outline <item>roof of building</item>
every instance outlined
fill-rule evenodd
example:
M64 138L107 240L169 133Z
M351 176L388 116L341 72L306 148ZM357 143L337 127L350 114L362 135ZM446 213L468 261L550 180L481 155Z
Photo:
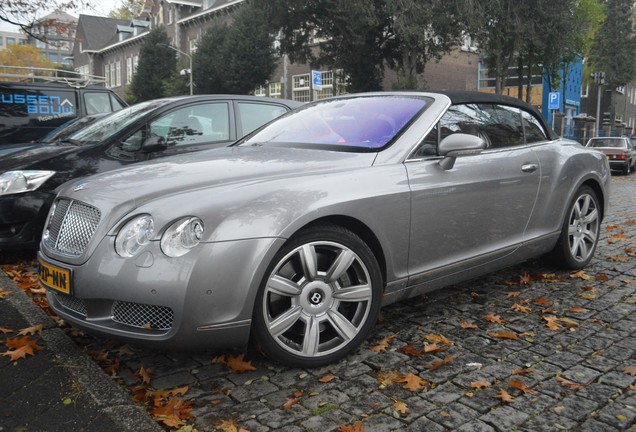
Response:
M63 11L55 9L55 11L41 18L36 21L38 23L46 21L51 21L63 23L78 23L78 18L67 13Z
M79 19L78 26L78 38L82 37L82 50L97 51L112 43L116 42L118 37L116 31L119 26L128 27L131 20L125 20L81 14Z

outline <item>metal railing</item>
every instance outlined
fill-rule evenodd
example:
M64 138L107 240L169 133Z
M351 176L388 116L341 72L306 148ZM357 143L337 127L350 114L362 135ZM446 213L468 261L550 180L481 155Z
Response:
M45 82L60 83L76 88L83 87L90 85L106 85L106 78L102 76L84 74L74 71L70 71L57 69L21 66L0 66L0 81L24 82L25 83Z

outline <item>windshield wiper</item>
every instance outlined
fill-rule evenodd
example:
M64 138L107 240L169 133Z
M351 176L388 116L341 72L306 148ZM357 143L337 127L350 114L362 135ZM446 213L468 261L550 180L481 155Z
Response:
M81 141L69 138L65 138L65 139L58 140L57 143L63 143L61 144L67 143L75 146L79 146L83 144L83 142Z

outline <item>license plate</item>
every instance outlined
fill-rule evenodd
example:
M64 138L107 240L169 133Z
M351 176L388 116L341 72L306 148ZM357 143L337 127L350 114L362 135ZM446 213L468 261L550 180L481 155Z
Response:
M41 259L39 259L39 271L38 269L40 283L43 287L55 290L70 295L71 293L71 279L72 273L70 269L66 269L56 266L47 263Z

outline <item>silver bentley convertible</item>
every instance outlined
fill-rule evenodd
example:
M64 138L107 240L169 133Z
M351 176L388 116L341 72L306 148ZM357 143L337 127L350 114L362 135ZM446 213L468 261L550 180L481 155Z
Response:
M470 92L378 93L348 95L319 101L290 112L229 147L124 168L68 183L59 193L48 216L39 254L39 275L53 310L68 322L90 332L167 349L217 348L247 344L251 333L267 355L282 363L303 367L321 366L346 356L364 340L376 321L381 306L546 254L557 264L572 269L582 269L593 257L608 199L610 172L605 154L555 136L535 109L515 99Z

